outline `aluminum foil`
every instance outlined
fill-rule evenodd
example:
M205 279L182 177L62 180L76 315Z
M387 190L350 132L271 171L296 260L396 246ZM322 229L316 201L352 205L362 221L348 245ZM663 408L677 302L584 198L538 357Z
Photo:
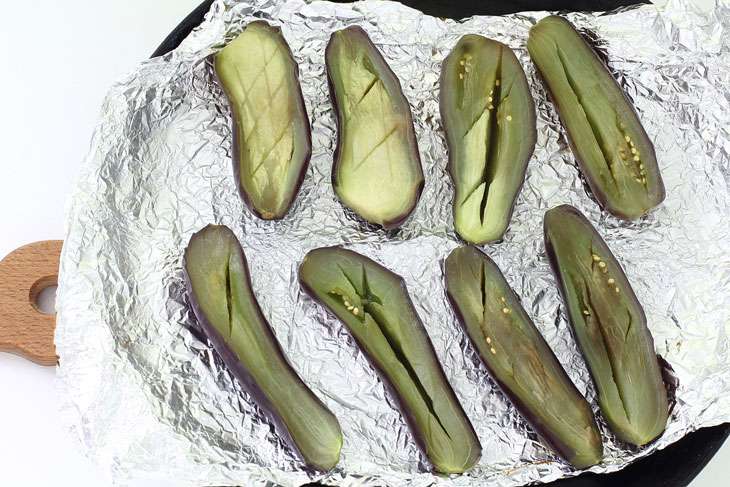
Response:
M144 62L113 85L104 103L101 119L67 205L66 236L59 279L56 345L60 360L58 379L62 418L79 446L105 472L119 482L137 476L189 481L198 485L297 486L312 480L347 486L433 486L514 485L546 481L577 474L548 451L495 386L469 346L445 298L441 262L458 245L451 212L452 187L446 171L447 158L437 99L440 63L462 34L480 33L513 47L527 74L537 105L537 146L504 241L482 247L496 261L573 380L597 411L596 394L570 333L545 253L541 230L543 211L564 202L577 206L594 222L623 266L645 310L658 352L668 360L680 381L676 404L664 436L646 448L629 448L617 442L598 415L605 444L605 461L590 471L608 473L668 445L696 429L730 420L730 120L730 4L703 14L676 0L659 10L651 5L603 14L567 14L569 19L592 36L635 105L655 147L667 190L666 202L641 220L628 224L605 214L586 193L561 127L524 47L528 29L547 12L450 21L431 17L394 2L367 1L350 4L270 0L217 0L203 23L171 54ZM424 462L390 396L341 325L301 292L296 279L298 264L309 249L339 243L371 257L403 276L448 376L484 447L477 467L461 477L443 478L421 471ZM293 366L340 420L345 439L340 462L330 474L311 474L287 449L199 332L183 291L182 254L190 236L209 222L229 225L240 239L250 264L254 290ZM370 35L398 77L411 104L427 183L416 211L399 231L375 231L343 208L331 188L330 175L336 131L322 57L331 31L359 23ZM258 17L280 26L300 65L301 83L312 125L313 158L299 195L287 218L278 222L260 222L242 205L232 177L230 114L207 58Z

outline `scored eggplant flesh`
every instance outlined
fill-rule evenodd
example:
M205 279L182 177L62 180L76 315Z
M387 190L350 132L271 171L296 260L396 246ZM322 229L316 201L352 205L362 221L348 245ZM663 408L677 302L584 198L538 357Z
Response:
M184 266L189 298L202 329L208 337L234 377L244 385L256 403L275 425L277 431L308 465L327 472L338 462L342 443L341 429L336 418L305 384L288 362L280 345L262 312L252 290L246 259L240 244L231 230L224 226L208 225L192 237L185 251Z
M607 423L620 439L633 444L642 445L654 440L664 431L668 417L667 393L644 312L621 267L603 240L583 214L571 206L563 205L547 211L544 220L544 235L546 248L553 271L556 276L575 338L584 356L597 390L600 406Z
M333 33L327 46L325 56L330 92L337 124L337 146L335 151L332 178L334 190L344 204L364 219L388 229L395 228L404 222L415 208L423 188L424 180L409 104L402 92L400 82L363 29L356 25Z
M330 310L347 328L364 354L398 402L416 442L436 470L445 473L462 473L475 465L481 454L481 447L472 426L447 380L426 332L413 306L402 278L372 260L352 251L337 247L313 249L305 258L300 267L300 282L307 293Z
M570 23L561 17L551 16L543 19L530 29L527 48L547 87L565 128L569 143L582 172L599 204L615 216L627 220L635 220L663 201L665 192L657 164L655 151L631 103L601 60Z
M233 111L233 158L234 174L241 196L248 207L261 219L279 219L284 217L295 200L308 166L311 154L311 137L309 121L298 79L298 66L278 27L273 27L263 21L256 21L249 24L242 33L215 56L215 71Z
M602 441L591 408L570 379L546 342L521 305L519 300L494 262L475 247L467 246L453 250L445 261L445 276L447 296L462 326L491 376L523 417L553 450L576 468L585 468L599 463L602 458Z
M534 104L524 72L512 50L502 43L472 34L462 37L443 63L440 84L440 107L449 155L449 171L455 187L454 216L457 232L468 242L478 244L495 241L502 237L508 226L516 200L523 183L528 162L534 150L536 139L536 125Z

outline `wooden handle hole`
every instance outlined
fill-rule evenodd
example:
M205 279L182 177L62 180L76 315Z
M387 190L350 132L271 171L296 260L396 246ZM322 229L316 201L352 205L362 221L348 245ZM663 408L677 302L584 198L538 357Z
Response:
M56 299L57 283L57 276L48 276L51 278L44 278L36 281L30 289L29 298L31 305L35 310L41 313L49 315L55 315L56 313L55 303Z

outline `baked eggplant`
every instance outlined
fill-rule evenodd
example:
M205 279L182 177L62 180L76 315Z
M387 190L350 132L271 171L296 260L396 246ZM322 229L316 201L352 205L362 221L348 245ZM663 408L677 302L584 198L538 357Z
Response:
M525 311L496 264L486 255L473 246L454 249L445 261L446 293L459 321L490 375L523 417L541 437L547 445L576 468L585 468L599 463L602 458L602 441L591 408L570 379L546 342Z
M644 312L620 265L595 229L579 211L571 206L563 205L547 211L544 220L544 239L551 266L556 277L574 335L586 361L597 390L600 407L609 426L621 440L637 445L643 445L655 439L664 431L668 417L668 399L653 341Z
M250 210L263 219L282 219L293 203L303 181L311 155L311 140L310 125L298 78L298 66L278 27L272 27L264 21L256 21L247 25L244 31L215 56L215 68L218 79L225 92L232 110L233 161L234 175L241 197Z
M402 278L372 260L352 251L337 247L315 249L308 253L300 267L299 278L305 292L322 304L345 325L362 351L397 401L416 442L436 470L445 473L462 473L474 466L481 454L481 446L471 424L448 382L425 330L413 306Z
M440 109L449 156L449 170L455 189L453 208L456 230L467 242L479 244L495 241L502 237L510 221L516 199L523 184L528 162L534 150L536 139L535 107L524 72L514 53L504 44L478 35L470 34L462 37L443 63L440 82Z
M333 33L327 46L325 56L330 93L337 125L337 141L332 172L332 184L337 195L345 205L366 220L388 229L395 228L402 224L414 210L423 188L424 180L409 104L402 92L400 82L363 29L356 25Z
M639 120L634 108L605 65L569 22L561 17L551 16L543 19L530 29L527 45L528 51L540 73L562 120L572 151L591 190L600 205L616 217L627 220L635 220L663 201L665 192L658 167L654 148Z
M336 418L305 384L288 362L253 293L246 259L240 244L231 230L224 226L209 225L192 236L184 255L184 268L190 302L202 328L234 377L242 383L260 408L275 425L277 432L309 466L327 472L338 462L342 443L341 429Z

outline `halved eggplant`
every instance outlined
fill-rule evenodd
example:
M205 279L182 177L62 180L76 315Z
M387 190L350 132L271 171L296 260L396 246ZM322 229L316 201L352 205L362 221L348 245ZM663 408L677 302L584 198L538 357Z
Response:
M602 441L591 408L570 379L546 342L525 311L496 264L486 255L473 246L456 248L445 261L445 276L447 296L462 326L491 376L523 417L552 449L576 468L585 468L599 463L602 458Z
M234 176L243 202L261 219L282 219L293 203L303 181L311 155L311 137L309 120L298 79L298 66L278 27L272 27L263 20L249 23L242 33L215 56L215 70L232 109L233 159Z
M481 455L481 446L471 425L446 378L427 334L413 306L402 278L372 260L352 251L337 247L315 249L308 253L300 267L299 278L303 288L308 294L326 307L346 326L360 348L397 401L416 442L435 468L442 473L461 473L473 467Z
M633 106L601 60L569 22L561 17L551 16L543 19L530 29L527 48L544 81L564 125L569 143L582 172L599 204L616 217L627 220L635 220L663 201L665 193L653 146L639 120Z
M202 328L234 377L244 385L257 404L274 424L278 433L309 466L325 471L331 470L338 461L342 444L341 430L336 418L305 384L288 362L252 291L246 259L240 244L231 230L224 226L208 225L192 237L185 251L184 268L190 302Z
M558 282L575 338L583 354L597 389L600 407L608 424L620 439L633 444L642 445L654 440L664 431L668 417L668 400L651 334L648 328L644 312L620 265L595 229L578 210L567 204L546 211L544 222L544 239L551 265Z
M423 188L424 180L409 104L402 92L400 82L363 29L356 25L333 33L327 46L325 56L330 92L336 119L338 136L332 172L332 181L335 192L345 205L363 218L387 229L395 228L402 224L414 210Z
M449 171L455 187L453 210L457 232L468 242L478 244L495 241L502 237L510 221L516 199L523 184L528 162L534 150L536 139L535 107L524 72L514 53L505 44L470 33L462 37L443 63L440 84L440 109L449 155Z

